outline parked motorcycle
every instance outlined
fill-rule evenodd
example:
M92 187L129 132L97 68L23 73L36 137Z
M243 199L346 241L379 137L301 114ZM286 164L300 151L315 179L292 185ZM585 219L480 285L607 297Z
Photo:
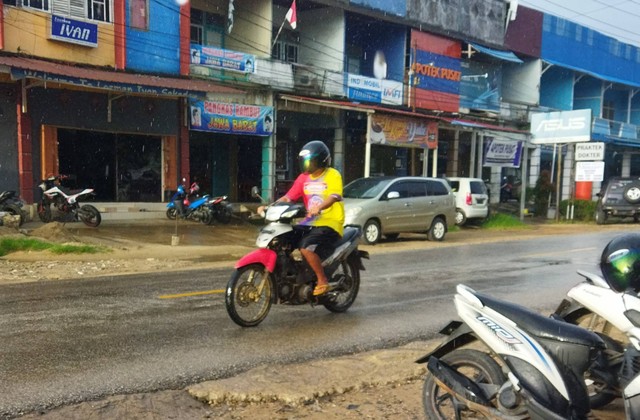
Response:
M453 321L441 332L448 335L436 349L419 359L416 363L427 363L428 370L423 389L424 410L428 419L479 418L524 419L586 419L590 409L584 378L585 371L603 352L605 345L595 333L568 323L543 316L520 306L479 293L464 285L458 285L454 299L457 312L463 322ZM460 347L478 340L486 346L488 351ZM633 401L634 411L640 409L640 402Z
M232 218L233 212L231 204L227 200L227 196L225 195L211 198L207 201L206 205L210 210L213 216L212 221L214 219L223 224L228 224Z
M42 192L42 197L37 207L38 216L42 222L47 223L52 221L51 204L60 212L67 215L71 215L74 221L80 220L86 225L90 227L96 227L100 225L101 221L101 215L97 208L92 205L87 204L81 205L78 201L82 196L94 195L94 189L87 188L75 193L66 192L62 190L62 180L68 178L62 175L55 175L41 181L38 185Z
M321 296L313 296L316 279L313 271L297 250L302 237L309 227L292 224L294 220L305 216L305 207L299 204L283 203L267 207L265 218L268 223L261 229L256 242L258 248L241 258L235 265L235 269L227 285L225 296L225 303L228 314L234 322L243 327L256 326L265 319L273 303L298 305L308 303L312 305L320 304L330 311L338 313L347 311L355 300L359 290L360 280L360 271L365 269L362 262L362 258L369 258L369 254L365 251L358 250L358 243L362 233L361 227L347 226L341 239L335 243L335 250L331 255L323 260L322 264L329 280L330 290ZM252 196L260 197L255 186L252 190Z
M601 276L579 270L578 274L584 277L585 281L572 288L567 294L568 298L563 300L552 316L570 323L583 326L597 333L603 340L607 347L605 363L601 363L592 367L587 373L586 379L589 390L589 396L592 408L599 408L622 396L617 374L623 365L625 348L635 333L637 322L633 316L634 313L640 313L640 299L636 293L620 292L613 290Z
M20 216L19 225L20 227L25 222L26 216L22 208L24 207L24 203L19 197L15 191L5 191L0 194L0 214L5 213Z
M170 220L174 220L178 217L192 220L206 224L210 224L213 219L213 213L208 205L209 198L208 194L200 197L198 193L200 189L199 185L195 182L191 184L188 191L185 186L186 181L183 177L182 182L178 187L171 200L167 205L166 215Z

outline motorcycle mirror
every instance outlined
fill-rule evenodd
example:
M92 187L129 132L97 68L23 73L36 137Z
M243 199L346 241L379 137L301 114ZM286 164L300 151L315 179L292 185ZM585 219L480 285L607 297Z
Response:
M253 186L251 189L251 196L255 198L259 198L260 196L260 191L258 187L257 186Z

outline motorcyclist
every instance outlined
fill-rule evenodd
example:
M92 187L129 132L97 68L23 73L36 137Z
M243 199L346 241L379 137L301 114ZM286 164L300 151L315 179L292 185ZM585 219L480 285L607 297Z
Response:
M313 270L318 280L313 292L314 296L322 295L331 289L322 266L322 259L330 255L333 250L333 243L343 236L344 208L342 195L343 191L343 183L341 174L335 169L331 167L331 157L329 149L322 141L315 140L309 142L303 146L298 156L301 172L288 192L274 203L283 202L293 202L303 199L307 213L305 219L299 224L311 226L310 230L304 236L300 244L300 252ZM257 210L261 214L264 210L264 205Z

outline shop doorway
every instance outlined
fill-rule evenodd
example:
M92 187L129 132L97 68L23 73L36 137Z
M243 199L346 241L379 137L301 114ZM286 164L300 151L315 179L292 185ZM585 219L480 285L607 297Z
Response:
M162 139L158 136L152 136L99 132L70 129L58 129L57 133L59 173L71 176L65 185L70 188L95 188L96 201L119 202L162 202Z

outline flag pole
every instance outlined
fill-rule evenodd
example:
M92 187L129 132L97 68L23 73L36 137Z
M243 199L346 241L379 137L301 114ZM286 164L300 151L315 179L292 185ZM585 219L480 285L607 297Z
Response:
M286 16L282 23L272 44L271 50L272 48L272 51L274 47L286 21Z

